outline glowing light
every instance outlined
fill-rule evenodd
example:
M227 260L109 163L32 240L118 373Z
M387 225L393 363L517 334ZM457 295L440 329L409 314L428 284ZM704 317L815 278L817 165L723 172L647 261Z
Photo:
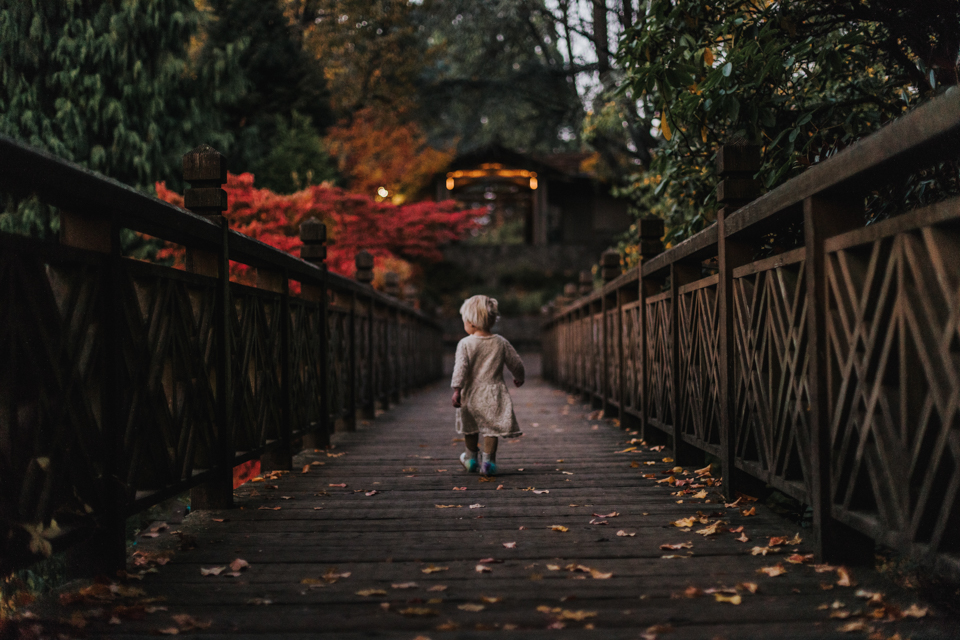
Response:
M380 186L377 190L377 194L382 198L386 198L389 194L388 190L384 187Z
M453 190L455 186L455 179L452 177L448 177L446 180L446 189L449 190Z
M536 177L531 177L529 181L530 186L531 190L536 190L538 186L538 181Z

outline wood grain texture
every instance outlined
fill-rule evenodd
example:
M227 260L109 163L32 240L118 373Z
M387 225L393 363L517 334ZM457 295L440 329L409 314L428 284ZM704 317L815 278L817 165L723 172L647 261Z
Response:
M172 616L185 613L210 626L201 637L262 638L336 637L469 638L495 630L507 637L538 637L542 633L590 634L606 638L636 638L658 624L652 635L670 638L780 638L849 637L821 606L840 599L860 608L853 589L835 586L836 572L818 573L810 565L785 562L789 554L813 552L805 531L759 505L756 516L744 517L737 508L725 508L716 487L706 487L708 498L671 495L678 490L642 476L649 473L665 479L671 453L628 442L637 437L606 421L588 420L591 407L538 379L536 358L527 356L528 384L511 392L525 437L501 443L498 459L502 472L488 483L464 472L456 459L463 447L454 431L449 389L443 382L416 393L375 420L360 422L357 432L335 434L334 448L305 452L296 458L293 472L237 489L234 510L193 513L175 528L196 542L194 549L170 551L170 561L134 584L168 608L115 626L94 619L86 630L91 637L140 638L177 625ZM700 512L744 530L750 542L737 541L738 532L706 537L669 524ZM916 638L935 637L955 622L943 616L881 625L884 633ZM887 598L906 608L915 596L886 583L872 572L854 571L859 586L885 592ZM755 594L740 586L741 605L719 602L709 593L684 598L687 589L734 588L747 582L759 585ZM157 538L140 537L135 550L154 554L177 544L179 537L164 529ZM750 555L753 546L766 546L771 536L795 536L805 539L768 556ZM237 577L201 575L201 569L227 565L238 557L252 565ZM787 574L771 578L756 571L781 562ZM611 576L595 578L589 573L564 569L578 564ZM426 617L403 615L410 608L424 608L436 613ZM690 541L693 548L666 551L659 546ZM483 558L494 558L487 573L475 571ZM327 583L328 573L351 574ZM71 612L60 609L49 614L67 618ZM607 525L590 524L600 513ZM432 565L444 569L424 574ZM385 592L361 595L372 588Z

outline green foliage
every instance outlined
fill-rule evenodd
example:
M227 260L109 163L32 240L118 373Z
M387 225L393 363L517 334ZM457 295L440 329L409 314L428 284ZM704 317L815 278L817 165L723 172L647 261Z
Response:
M625 74L620 93L640 103L640 125L660 136L660 144L648 166L631 177L620 193L631 198L637 213L659 215L668 222L668 240L677 241L703 228L714 218L717 178L714 167L716 150L721 144L752 143L763 145L762 167L757 175L764 189L771 189L905 112L932 94L937 76L921 55L922 40L911 40L899 31L906 11L915 19L927 21L929 34L947 33L934 27L937 13L925 16L889 0L822 3L810 0L758 3L729 0L652 0L646 14L622 41L618 57ZM956 0L946 0L940 5L957 5Z
M289 194L307 187L325 182L336 183L339 177L334 161L326 151L326 145L312 124L310 118L294 111L291 115L292 122L288 124L282 116L277 116L277 130L273 147L263 160L256 175L258 184L277 193Z
M437 63L425 69L420 95L425 121L431 123L431 136L441 140L459 140L461 151L497 142L511 148L549 152L574 147L574 133L582 117L582 107L570 72L557 48L558 39L554 21L548 17L543 1L537 0L520 2L504 0L485 2L457 0L443 2L427 1L419 15L437 58Z

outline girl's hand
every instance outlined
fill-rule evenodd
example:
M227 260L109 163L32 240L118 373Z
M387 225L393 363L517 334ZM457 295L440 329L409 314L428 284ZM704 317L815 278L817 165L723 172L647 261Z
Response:
M461 408L461 394L460 389L455 389L452 398L452 406L456 408Z
M520 387L524 384L524 380L520 380L514 379L514 384L515 382L516 387Z

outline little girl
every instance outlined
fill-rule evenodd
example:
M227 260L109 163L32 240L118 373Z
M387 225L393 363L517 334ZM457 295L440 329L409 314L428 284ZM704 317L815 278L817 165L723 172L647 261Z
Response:
M513 411L512 400L503 379L503 366L507 366L518 388L523 384L525 373L523 363L512 345L504 338L489 332L498 318L498 305L497 300L479 294L466 300L460 310L467 336L458 343L452 382L453 392L452 403L456 409L456 431L464 436L466 450L459 459L468 472L478 471L479 436L484 436L483 450L480 454L479 470L482 476L495 475L498 437L516 437L522 435Z

